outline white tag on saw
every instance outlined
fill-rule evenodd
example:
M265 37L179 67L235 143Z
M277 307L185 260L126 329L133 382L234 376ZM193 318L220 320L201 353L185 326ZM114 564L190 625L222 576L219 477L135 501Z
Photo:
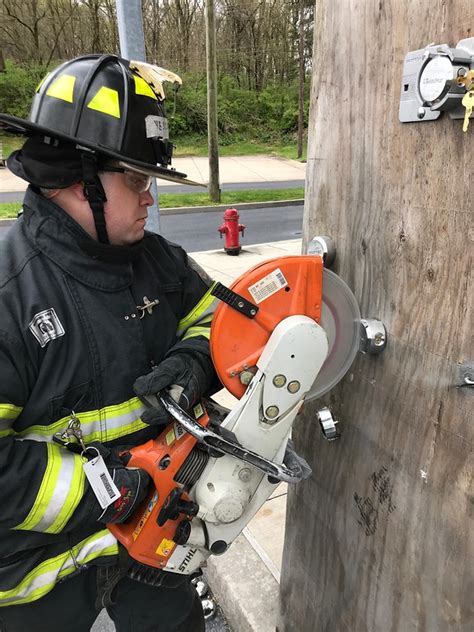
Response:
M105 509L121 496L120 492L113 481L101 455L100 455L83 464L84 472L95 495L102 509Z
M278 268L252 285L247 288L254 301L258 304L271 296L289 284L287 281L281 270Z

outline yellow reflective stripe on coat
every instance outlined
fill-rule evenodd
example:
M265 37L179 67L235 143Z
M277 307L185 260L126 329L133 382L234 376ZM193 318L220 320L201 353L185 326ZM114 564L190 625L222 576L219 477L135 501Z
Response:
M210 340L210 327L194 326L189 328L181 339L184 340L194 337L202 336Z
M118 91L104 86L102 86L92 98L87 105L88 108L98 111L117 118L120 118L120 108Z
M0 420L15 420L19 415L22 412L23 408L9 403L0 403Z
M18 605L34 601L42 597L54 588L58 580L66 577L75 571L78 567L89 563L98 557L118 555L118 545L116 539L108 530L104 529L90 536L67 551L53 558L44 561L34 569L15 587L6 591L0 591L0 606Z
M80 422L84 442L89 443L96 440L104 442L120 438L148 427L148 425L141 421L140 416L146 408L139 398L135 397L127 401L98 409L74 413ZM68 415L51 424L31 426L18 434L21 438L39 441L52 441L53 435L66 429L71 419Z
M208 317L213 314L218 300L210 293L216 284L214 283L197 304L183 319L181 319L178 325L177 333L180 337L191 327L205 322L209 322Z
M81 457L58 446L47 443L46 447L47 453L47 464L37 496L28 515L22 523L16 526L15 530L30 530L48 533L59 533L70 518L78 505L83 495L85 479Z
M0 438L16 434L12 427L12 422L19 416L23 409L24 408L8 403L0 403Z

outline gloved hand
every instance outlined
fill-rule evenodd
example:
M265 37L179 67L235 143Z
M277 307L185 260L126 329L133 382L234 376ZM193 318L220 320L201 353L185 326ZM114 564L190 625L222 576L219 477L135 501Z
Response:
M126 468L126 463L129 459L119 456L119 453L123 451L124 447L116 448L109 448L97 443L92 443L90 447L95 447L101 454L112 478L121 495L116 501L103 510L102 514L99 516L98 521L104 523L121 523L125 522L144 499L147 493L152 478L143 470L139 468L132 469Z
M191 351L173 353L164 360L148 374L140 377L135 381L134 386L135 393L146 403L152 406L142 414L141 418L144 422L152 425L167 424L170 420L169 414L160 403L156 397L159 391L168 388L170 394L181 407L188 411L214 384L215 374L211 358L203 353Z

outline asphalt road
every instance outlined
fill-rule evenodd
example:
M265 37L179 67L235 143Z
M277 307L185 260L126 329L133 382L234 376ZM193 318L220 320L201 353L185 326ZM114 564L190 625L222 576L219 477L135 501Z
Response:
M252 182L230 183L221 185L221 190L262 189L274 189L305 187L305 179L300 180L293 180L274 182ZM158 189L159 193L193 193L206 192L207 188L187 185L167 185L160 182ZM0 192L0 202L7 202L22 201L25 192Z
M248 209L240 211L240 222L246 226L241 242L243 248L247 244L253 244L294 239L301 237L303 213L303 206L289 206L270 208ZM221 210L216 212L194 213L179 215L167 215L161 217L161 233L168 239L183 246L186 251L191 252L223 248L225 239L221 239L217 229L222 224L223 214Z
M241 240L242 246L253 244L262 243L300 238L302 230L303 205L293 205L284 207L249 209L240 211L240 220L246 227L244 236ZM217 228L222 222L222 211L199 213L191 212L187 214L167 215L161 217L161 233L168 239L183 246L186 251L191 252L218 249L224 247L224 240L220 238ZM5 235L8 228L3 226L0 229L0 240Z

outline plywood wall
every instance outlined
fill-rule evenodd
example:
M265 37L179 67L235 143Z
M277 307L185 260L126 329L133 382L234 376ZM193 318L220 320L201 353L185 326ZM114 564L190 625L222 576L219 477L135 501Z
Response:
M383 319L389 334L389 344L382 356L359 356L343 382L321 401L307 405L295 428L295 444L313 466L313 477L290 491L285 552L282 571L280 632L466 632L474 630L474 494L473 481L474 389L460 388L460 365L474 359L473 277L474 223L474 121L465 135L460 121L453 121L446 115L432 123L399 124L398 111L404 54L433 42L454 45L462 38L474 36L474 0L431 1L374 0L317 0L304 237L305 243L315 234L332 235L337 245L336 272L348 283L360 303L362 316ZM313 420L315 408L328 403L341 423L343 438L331 445L323 441Z

